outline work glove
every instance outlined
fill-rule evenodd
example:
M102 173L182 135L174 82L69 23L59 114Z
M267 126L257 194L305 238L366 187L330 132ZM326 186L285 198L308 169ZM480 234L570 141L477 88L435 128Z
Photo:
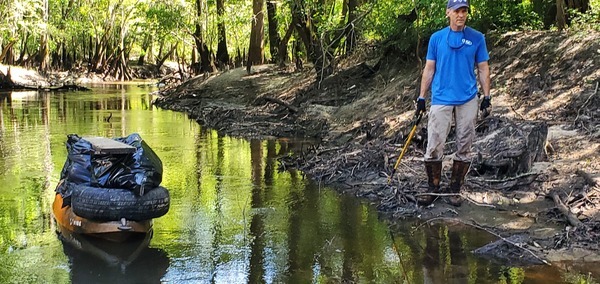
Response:
M486 111L491 105L491 97L489 96L484 96L483 100L481 102L480 107L480 111Z
M415 115L418 115L425 112L426 110L426 102L424 98L420 97L418 97L416 101L417 106Z
M482 117L485 118L490 115L490 111L487 109L491 107L491 97L489 96L484 96L483 100L481 102L480 106L480 110L482 113Z

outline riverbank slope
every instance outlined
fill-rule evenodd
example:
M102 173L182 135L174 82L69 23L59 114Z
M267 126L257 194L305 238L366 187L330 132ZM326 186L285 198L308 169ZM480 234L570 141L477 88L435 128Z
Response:
M426 117L420 124L416 135L389 184L388 177L410 130L421 69L417 63L400 62L395 55L383 50L368 50L341 61L338 72L321 80L307 67L303 70L280 69L270 65L254 66L250 74L242 69L195 77L177 86L161 90L155 104L163 108L184 112L203 125L229 135L247 138L292 137L310 137L320 142L293 158L280 160L287 167L297 167L322 184L370 201L393 223L407 217L417 217L426 222L441 221L483 229L507 241L494 245L507 246L505 253L493 256L513 261L516 257L529 262L570 260L599 261L600 243L600 124L600 33L593 31L583 33L547 32L523 32L488 36L492 77L493 113L488 117L481 117L478 124L478 136L474 148L478 155L471 168L461 195L468 200L460 207L448 206L441 197L431 206L424 208L414 204L415 195L423 192L426 187L426 177L422 160L426 135ZM452 156L453 138L451 132L447 145L442 186L448 184ZM487 254L502 253L500 249L484 250Z

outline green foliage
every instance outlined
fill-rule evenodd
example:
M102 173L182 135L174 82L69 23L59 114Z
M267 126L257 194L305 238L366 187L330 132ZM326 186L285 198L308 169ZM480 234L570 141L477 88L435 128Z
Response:
M498 282L498 283L503 284L522 284L525 278L525 273L523 268L515 267L505 267L500 271L501 273L499 277Z
M535 12L532 2L527 0L509 0L495 1L475 0L471 2L472 10L470 14L470 25L477 28L484 33L490 30L494 30L503 32L508 31L521 30L540 29L544 26L540 15Z
M368 14L359 27L363 30L363 34L368 41L373 40L381 40L396 34L399 32L399 24L403 24L397 21L398 15L409 14L413 7L411 2L399 0L378 0L359 7L359 14Z
M189 11L193 11L192 7L188 4L184 2L162 1L154 1L147 3L140 3L136 9L136 13L138 18L133 24L134 34L135 38L143 39L145 34L155 37L160 40L174 40L182 36L181 31L189 30L185 20L190 18Z
M44 25L40 14L35 12L41 11L40 1L31 0L27 1L7 1L0 6L0 34L2 37L0 43L4 42L17 41L22 36L26 34L31 34L35 35L40 33Z
M574 273L568 272L570 273L566 273L564 277L565 283L578 284L597 284L598 282L592 277L590 273L589 272L586 276L585 274Z
M340 28L340 23L342 19L343 15L341 13L343 6L343 1L334 1L336 0L322 1L308 0L309 5L310 9L314 11L314 13L312 16L313 20L317 23L318 29L324 32L327 31L332 31Z
M571 10L569 12L570 15L574 15L571 23L571 27L577 30L583 30L592 29L600 31L600 0L590 0L590 9L586 13L582 13L577 11Z
M141 45L146 46L148 39L152 40L148 55L158 54L159 45L170 46L177 43L180 49L179 56L191 57L191 51L195 45L192 35L198 23L202 29L202 38L211 51L215 51L218 43L217 23L224 23L229 53L236 54L239 49L242 53L248 47L250 30L252 23L252 0L226 0L223 19L216 13L216 0L202 0L201 17L196 16L196 1L188 0L171 1L167 0L146 1L128 0L92 0L88 1L48 0L49 20L44 21L44 0L0 0L0 49L11 43L15 43L10 53L13 57L24 53L26 57L36 54L42 37L48 34L50 53L59 53L65 51L77 55L80 62L89 52L91 38L93 45L105 36L110 49L122 41L131 49L129 55L135 57L145 52ZM355 33L362 42L386 42L397 51L408 56L415 51L418 44L422 47L433 32L447 25L445 14L447 0L372 0L360 1L356 12ZM471 0L471 9L468 25L485 33L491 30L502 32L520 30L551 28L554 22L553 7L555 0ZM337 36L347 23L348 15L342 14L346 2L342 0L286 0L273 2L277 5L278 32L283 37L291 20L291 8L294 3L302 6L313 31L327 43ZM600 0L590 0L590 9L585 13L570 11L570 29L600 29ZM265 26L269 24L264 6ZM298 35L292 34L292 40ZM417 10L417 18L413 12Z
M392 0L383 0L362 6L362 11L372 9L362 26L366 40L387 40L393 45L396 51L407 55L415 49L419 39L422 48L426 44L427 40L432 33L446 26L448 22L445 13L447 0L416 0L412 1ZM540 7L534 7L534 2L527 0L500 0L496 1L476 0L471 0L468 25L485 33L491 30L496 30L501 32L518 30L543 29L543 16L548 6L548 0L539 0ZM416 20L407 16L416 6L419 15ZM541 10L536 12L535 9Z

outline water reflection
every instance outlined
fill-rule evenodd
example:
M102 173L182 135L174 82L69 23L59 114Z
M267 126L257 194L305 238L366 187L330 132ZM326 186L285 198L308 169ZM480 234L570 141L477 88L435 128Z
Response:
M63 245L64 253L68 256L70 267L70 278L73 283L160 283L169 266L169 260L165 251L157 248L148 247L152 236L151 232L140 238L126 242L118 243L73 233L65 229L59 229L58 236Z

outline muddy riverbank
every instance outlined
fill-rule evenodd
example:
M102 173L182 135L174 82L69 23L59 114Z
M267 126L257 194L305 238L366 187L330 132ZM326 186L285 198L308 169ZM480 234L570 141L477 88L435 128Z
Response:
M186 113L201 124L226 134L245 138L304 137L319 141L302 152L280 160L280 167L297 167L322 184L370 201L392 222L414 217L422 219L424 225L431 222L443 222L485 230L497 236L500 242L481 249L482 253L514 263L518 259L527 263L567 260L600 261L600 224L598 220L600 204L600 99L598 88L600 81L600 35L596 32L573 34L553 32L527 32L492 36L488 38L491 56L493 111L491 116L479 120L476 147L478 157L473 163L461 195L467 200L461 207L448 206L441 197L431 207L419 207L414 203L415 195L425 191L426 179L422 159L424 153L426 117L421 123L417 134L389 184L387 180L407 136L414 113L414 100L420 72L418 64L397 62L393 56L374 53L359 55L341 62L341 70L321 81L309 70L288 70L269 65L253 67L251 75L242 69L193 78L179 85L161 90L155 104L160 107ZM447 146L442 185L448 185L454 140L451 133Z

